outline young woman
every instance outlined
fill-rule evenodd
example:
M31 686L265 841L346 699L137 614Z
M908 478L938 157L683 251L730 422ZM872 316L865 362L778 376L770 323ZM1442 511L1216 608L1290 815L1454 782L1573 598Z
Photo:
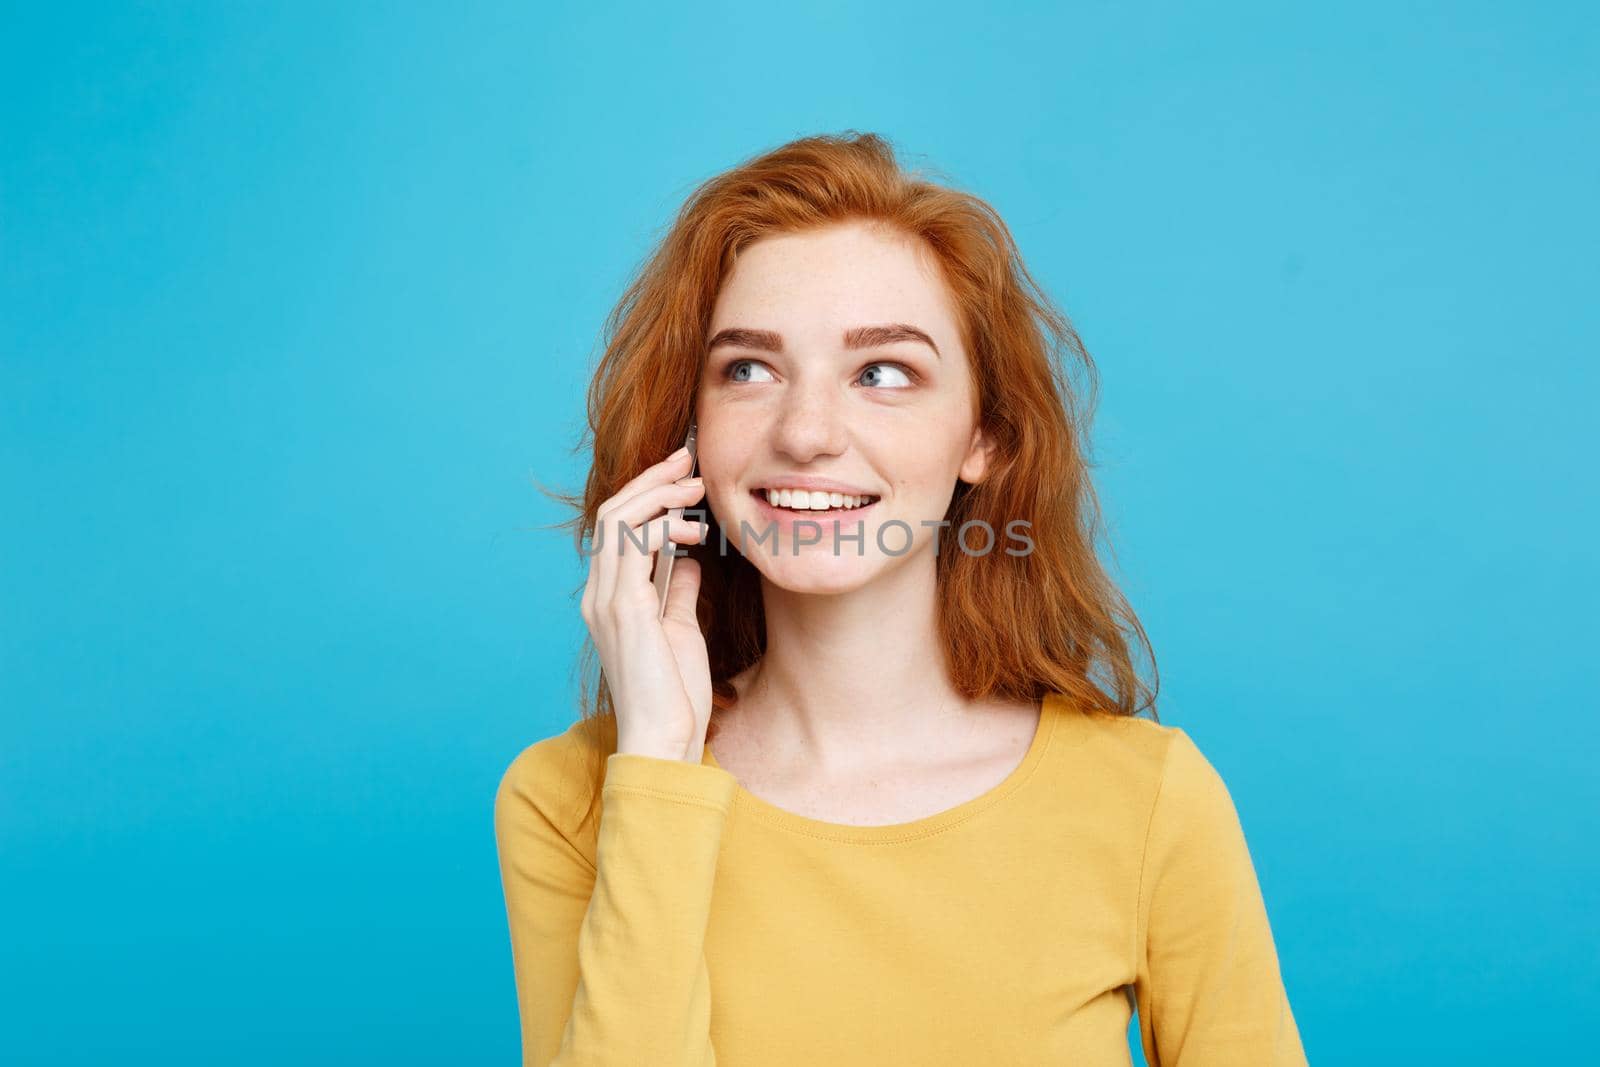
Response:
M1184 730L1155 722L1154 691L1135 674L1128 636L1149 643L1093 551L1099 521L1086 458L1095 369L1068 320L1032 282L1001 219L984 202L901 169L884 139L859 135L799 139L710 180L695 193L607 322L608 345L589 398L595 461L574 523L589 567L580 608L602 668L573 727L525 748L505 771L494 809L526 1065L1126 1064L1134 1009L1147 1061L1165 1067L1306 1064L1242 827L1223 781ZM662 611L651 569L663 551L679 552ZM699 478L677 444L697 426ZM1066 364L1086 372L1087 388L1071 389ZM707 523L669 516L700 503Z

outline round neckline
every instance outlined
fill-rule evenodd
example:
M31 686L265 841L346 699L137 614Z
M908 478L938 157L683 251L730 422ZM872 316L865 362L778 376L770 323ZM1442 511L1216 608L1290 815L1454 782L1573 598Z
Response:
M1059 694L1051 692L1041 699L1035 732L1021 761L1004 779L983 793L942 811L906 822L870 825L856 825L819 820L781 808L748 791L735 778L734 803L762 821L805 836L849 843L895 843L925 838L952 828L1001 802L1024 784L1036 769L1048 747L1056 726ZM712 744L708 742L703 747L701 764L724 770L714 756Z

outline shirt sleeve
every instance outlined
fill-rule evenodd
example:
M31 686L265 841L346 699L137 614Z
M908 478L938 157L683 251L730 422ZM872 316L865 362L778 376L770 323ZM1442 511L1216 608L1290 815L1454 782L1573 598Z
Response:
M1184 731L1175 727L1148 829L1139 893L1138 954L1135 990L1143 1050L1150 1067L1304 1067L1307 1061L1282 979L1264 902L1236 809L1221 777Z
M591 850L566 826L570 805L558 802L559 774L540 744L524 751L506 771L495 798L495 832L510 933L524 1067L593 1067L597 1065L714 1065L715 1055L710 1040L710 985L704 943L721 840L737 779L719 767L633 754L608 755L601 811Z

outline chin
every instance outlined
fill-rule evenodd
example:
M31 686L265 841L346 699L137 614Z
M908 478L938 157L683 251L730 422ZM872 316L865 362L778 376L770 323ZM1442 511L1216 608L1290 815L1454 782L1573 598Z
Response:
M761 557L755 565L765 581L789 593L825 596L850 593L871 583L881 569L882 560L871 557L811 557L804 554L797 557Z
M820 540L796 547L796 531L786 522L762 542L752 536L743 553L767 581L789 592L828 595L849 592L870 583L891 560L878 551L875 543L877 524L861 523L862 545L860 552L853 537L856 522L847 523L842 530L853 538L841 542L835 555L833 533L828 524L815 519L822 528ZM757 532L765 532L769 519L758 515L743 515L743 519ZM739 547L729 532L729 552L739 552ZM814 536L815 532L808 527L801 534L806 537ZM777 542L776 554L773 549L774 536Z

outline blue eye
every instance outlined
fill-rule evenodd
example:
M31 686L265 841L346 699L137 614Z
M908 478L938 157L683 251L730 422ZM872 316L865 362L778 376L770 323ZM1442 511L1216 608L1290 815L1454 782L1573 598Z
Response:
M753 367L762 365L759 361L748 359L740 359L732 362L725 370L725 377L734 381L745 382L750 380L749 375L742 375L738 373L738 368L745 366Z
M908 369L897 363L883 362L868 365L867 370L863 372L863 375L874 368L893 368L897 370L904 381L904 385L895 385L891 382L891 387L901 388L911 385L910 379L911 373Z
M915 374L902 364L891 362L877 362L867 365L857 380L872 374L874 379L868 383L879 387L894 388L906 388L914 384ZM761 361L752 359L738 359L731 362L724 368L723 375L726 380L741 383L747 383L761 379L754 378L755 369L766 367ZM890 377L885 381L882 370L872 373L879 368L890 368ZM894 381L893 374L899 374L900 381Z

